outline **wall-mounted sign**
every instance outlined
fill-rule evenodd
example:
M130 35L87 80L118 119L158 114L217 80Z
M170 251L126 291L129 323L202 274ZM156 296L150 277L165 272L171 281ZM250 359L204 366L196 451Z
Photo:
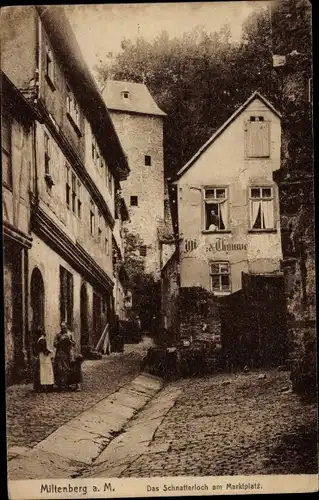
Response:
M205 252L215 252L234 251L247 250L247 244L243 243L234 243L230 240L225 238L217 238L215 242L205 246ZM184 243L184 252L187 253L195 251L199 245L196 239L189 240L187 239Z

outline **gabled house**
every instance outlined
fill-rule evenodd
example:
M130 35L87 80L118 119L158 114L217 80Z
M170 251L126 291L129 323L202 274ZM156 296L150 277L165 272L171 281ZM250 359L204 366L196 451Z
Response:
M176 245L176 250L162 270L163 302L163 322L171 331L171 338L178 337L196 338L221 345L225 363L229 366L251 364L255 366L280 362L285 352L285 315L283 277L280 270L282 257L278 187L274 179L274 173L280 169L281 153L281 114L262 96L256 91L212 136L177 174L176 179L170 183L170 201Z
M180 245L180 287L202 287L217 296L234 293L242 288L242 273L261 274L279 273L282 258L278 193L278 189L273 179L273 173L280 168L281 132L281 124L280 113L262 96L256 91L213 135L178 173L175 181L177 202Z

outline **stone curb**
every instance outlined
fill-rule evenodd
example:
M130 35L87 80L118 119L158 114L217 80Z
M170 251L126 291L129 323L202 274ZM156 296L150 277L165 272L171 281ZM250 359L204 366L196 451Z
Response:
M163 380L150 374L143 372L130 382L63 425L31 449L21 449L21 453L8 461L8 476L9 480L22 479L34 479L72 477L78 476L82 469L93 464L109 445L122 431L130 421L164 386Z

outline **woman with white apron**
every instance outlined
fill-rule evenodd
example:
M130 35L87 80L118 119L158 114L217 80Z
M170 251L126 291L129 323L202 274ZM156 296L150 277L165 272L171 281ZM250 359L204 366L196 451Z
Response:
M47 391L54 388L54 377L53 366L51 357L52 353L47 346L46 335L43 330L38 330L38 339L35 346L36 362L35 366L34 389L39 392L42 391Z

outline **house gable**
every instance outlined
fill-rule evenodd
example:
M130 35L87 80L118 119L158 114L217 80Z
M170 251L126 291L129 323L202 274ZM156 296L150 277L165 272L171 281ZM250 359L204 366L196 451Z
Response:
M226 135L231 142L226 146L229 148L233 141L237 141L241 140L241 144L244 144L244 134L238 134L238 127L233 126L244 120L249 120L250 115L261 113L265 120L280 124L281 115L266 99L257 92L256 92L237 110L233 114L213 135L198 151L181 170L177 173L177 179L181 179L190 168L210 149L218 144L219 148L222 144L221 137ZM237 137L229 137L229 130L233 134L237 128ZM273 141L274 134L271 134L270 141ZM240 146L239 142L236 146Z

